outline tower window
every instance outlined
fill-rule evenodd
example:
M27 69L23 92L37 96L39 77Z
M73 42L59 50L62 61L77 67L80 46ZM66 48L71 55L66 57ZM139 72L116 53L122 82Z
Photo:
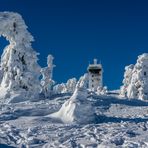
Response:
M144 76L146 76L146 72L144 72Z
M94 87L94 85L91 86Z

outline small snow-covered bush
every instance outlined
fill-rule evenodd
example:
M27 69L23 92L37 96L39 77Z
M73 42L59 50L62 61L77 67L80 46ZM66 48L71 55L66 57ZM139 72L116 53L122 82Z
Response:
M53 90L54 94L58 94L67 93L67 89L65 83L60 83L62 84L58 84L53 87Z
M107 86L101 87L100 86L97 88L97 92L95 92L99 95L106 95L108 91L107 88Z
M65 83L58 84L53 87L53 90L54 94L70 93L73 93L75 89L77 82L76 78L71 78L73 79L70 79Z

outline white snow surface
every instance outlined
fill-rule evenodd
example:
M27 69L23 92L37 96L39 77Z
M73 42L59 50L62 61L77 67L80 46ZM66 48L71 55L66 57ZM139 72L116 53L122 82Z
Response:
M78 147L82 148L86 147L91 148L103 147L122 148L128 147L126 148L148 148L148 103L140 100L133 100L122 99L116 96L104 96L92 95L88 97L93 103L92 103L96 116L95 120L91 123L83 122L83 124L77 123L64 123L57 118L50 117L51 114L58 111L62 106L65 101L69 100L71 96L64 94L63 96L62 94L51 99L42 100L37 102L32 102L28 101L20 103L6 104L0 104L0 148L2 144L4 145L16 147L35 147L39 148L41 147L46 148L51 147L55 148L59 147L72 148ZM86 113L86 115L90 113Z

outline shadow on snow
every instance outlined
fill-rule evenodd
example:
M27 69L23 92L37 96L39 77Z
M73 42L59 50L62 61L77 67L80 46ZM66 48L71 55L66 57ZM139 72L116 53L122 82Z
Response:
M143 106L148 106L148 102L140 100L134 99L129 100L127 99L120 99L116 97L108 96L103 96L105 97L99 96L94 96L96 97L92 97L96 100L96 103L93 105L98 106L110 106L112 104L129 105L127 106L140 106L138 107Z
M129 122L139 123L144 122L148 122L148 118L129 118L115 117L108 117L104 115L100 115L96 117L96 122L97 124L102 123L114 123Z

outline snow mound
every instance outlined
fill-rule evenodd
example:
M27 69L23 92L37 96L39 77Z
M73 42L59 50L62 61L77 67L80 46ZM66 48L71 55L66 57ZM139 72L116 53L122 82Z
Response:
M137 98L141 100L148 100L148 53L145 53L139 56L138 57L137 63L134 65L127 66L125 69L125 71L123 83L124 84L121 88L121 96L127 97L130 98Z
M91 102L87 99L88 95L88 93L87 89L88 77L86 73L85 75L81 77L76 86L76 88L73 94L69 100L68 100L64 103L59 111L50 115L50 117L57 118L61 119L64 123L90 123L94 121L95 119L95 113L94 109L91 104Z
M15 93L20 94L20 98L19 102L25 99L37 98L40 91L40 84L39 80L40 72L40 67L37 62L38 58L37 57L37 53L33 50L31 46L31 42L34 40L33 37L28 31L24 21L21 16L17 13L9 12L0 12L0 35L4 36L9 42L10 43L9 45L5 47L4 51L1 57L1 61L0 70L1 75L0 84L1 82L0 89L1 91L5 90L5 92L0 97L2 99L6 99L11 102L11 94ZM18 99L14 100L17 101Z

